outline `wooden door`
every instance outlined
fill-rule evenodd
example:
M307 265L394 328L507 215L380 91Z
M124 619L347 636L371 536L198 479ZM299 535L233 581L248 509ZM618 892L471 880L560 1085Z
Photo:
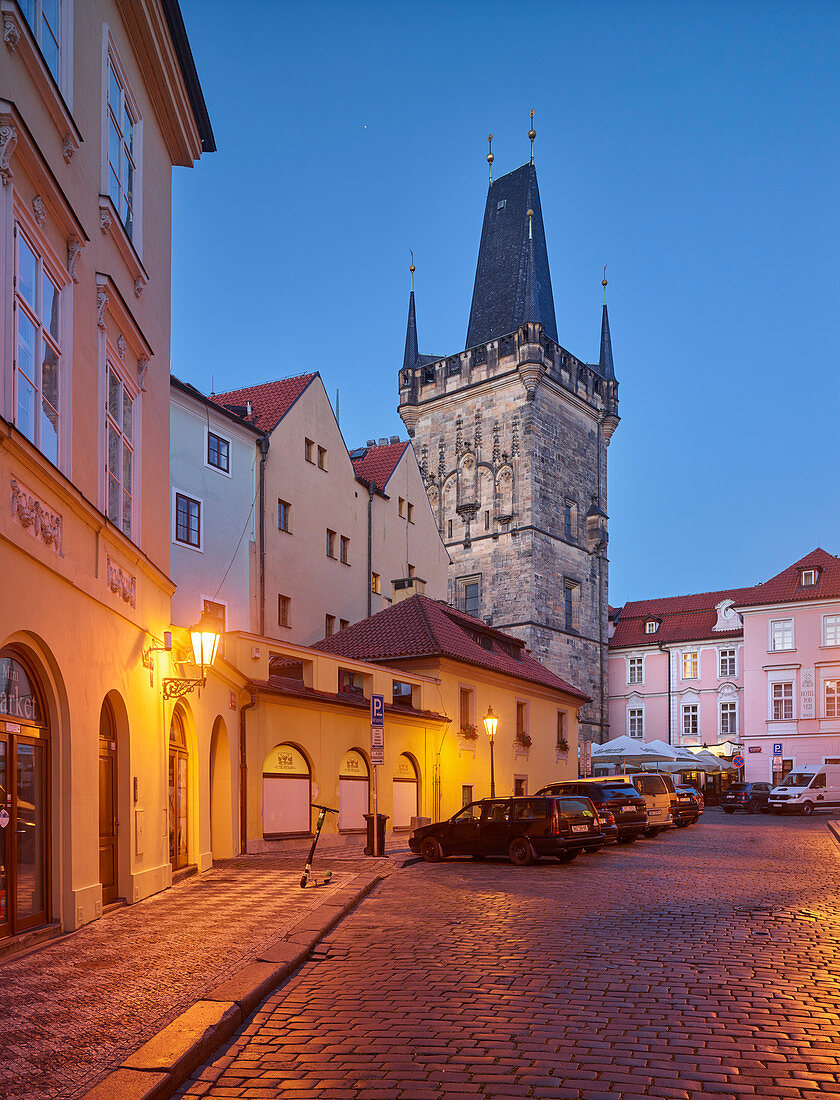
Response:
M118 893L117 858L118 844L117 791L117 745L112 713L106 700L101 712L99 750L99 863L103 906L117 901Z

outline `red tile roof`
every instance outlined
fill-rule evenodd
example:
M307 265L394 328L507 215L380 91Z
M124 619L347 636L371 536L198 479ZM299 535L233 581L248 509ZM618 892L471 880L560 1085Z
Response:
M688 595L629 602L615 612L618 616L610 648L722 638L740 635L742 628L727 631L713 631L717 618L715 606L723 600L731 598L736 608L817 599L840 598L840 560L818 548L768 581L751 587ZM800 584L801 570L812 568L818 571L817 585L803 588ZM654 634L645 634L645 621L659 618L661 625Z
M252 408L251 422L265 432L272 431L318 374L312 373L265 383L219 394L214 394L211 399L217 404L224 408L228 406L245 406L250 400Z
M572 695L582 700L589 700L586 695L549 671L525 649L524 643L447 604L419 595L415 595L337 633L316 644L313 648L355 659L379 663L414 657L441 656L484 668Z
M256 689L266 694L275 694L310 700L331 705L344 706L363 710L369 714L370 701L360 694L345 692L332 693L307 687L299 680L270 674L267 680L251 679L250 684ZM393 703L385 705L386 712L394 714L446 722L452 721L449 717L438 712L421 710L401 704Z
M375 484L378 489L384 489L399 462L409 445L408 441L370 446L366 449L364 454L356 458L351 457L357 477L369 484Z

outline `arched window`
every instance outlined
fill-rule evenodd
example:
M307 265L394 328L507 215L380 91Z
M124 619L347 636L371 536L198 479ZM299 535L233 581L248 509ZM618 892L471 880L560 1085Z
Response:
M419 785L417 769L413 759L406 753L400 755L397 761L396 773L393 779L392 818L392 829L410 829L411 818L419 815Z
M364 831L366 827L364 816L369 810L369 773L366 758L357 750L349 750L342 760L339 772L339 831Z
M276 746L268 753L263 768L263 835L267 839L309 834L311 830L311 776L308 761L298 749L288 743Z

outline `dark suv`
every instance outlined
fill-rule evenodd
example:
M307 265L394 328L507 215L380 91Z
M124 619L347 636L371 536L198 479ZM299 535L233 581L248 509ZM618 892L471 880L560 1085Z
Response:
M561 781L544 786L536 794L543 794L583 797L590 799L598 811L604 810L613 814L618 831L618 843L631 843L641 836L647 827L647 814L645 800L631 784L617 778L611 785L609 777L598 779L585 779Z
M522 866L532 863L541 856L553 856L564 862L572 860L584 850L592 850L605 842L594 807L587 798L564 798L525 796L481 800L468 805L446 821L423 826L413 831L408 846L430 863L449 855L490 856L508 856L514 864Z
M768 812L767 802L771 789L771 784L767 782L753 782L751 783L735 783L729 786L721 797L720 804L726 814L731 814L738 810L743 810L751 813Z

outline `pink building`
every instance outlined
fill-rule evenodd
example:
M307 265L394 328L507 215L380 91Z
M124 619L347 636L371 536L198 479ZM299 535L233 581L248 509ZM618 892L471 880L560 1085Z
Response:
M647 741L662 740L675 746L707 746L724 757L743 751L746 780L770 780L794 767L840 760L840 560L819 548L771 579L753 587L627 603L611 611L609 676L610 690L610 736L625 734Z

